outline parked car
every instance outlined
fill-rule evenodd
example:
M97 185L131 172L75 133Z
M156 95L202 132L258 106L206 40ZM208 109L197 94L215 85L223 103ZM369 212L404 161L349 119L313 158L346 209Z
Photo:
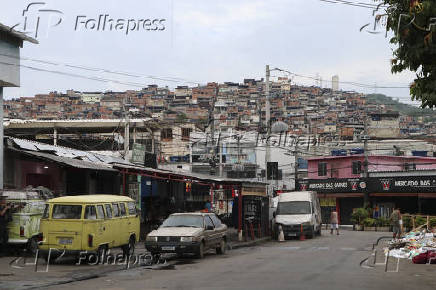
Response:
M310 238L321 234L321 213L320 204L316 192L306 191L300 191L298 192L290 192L282 193L279 197L276 211L274 214L274 231L276 239L279 233L279 227L281 227L285 237L298 237L303 234Z
M124 254L132 255L136 244L139 240L140 228L139 217L134 200L126 196L108 195L80 195L76 196L67 196L56 198L49 200L41 220L40 229L42 233L42 241L39 246L43 256L47 258L49 249L56 249L60 251L65 251L64 255L73 254L78 255L81 251L96 252L100 258L109 248L122 247Z
M158 229L153 231L147 235L145 245L146 249L154 255L164 253L172 253L183 254L187 253L194 254L199 258L203 258L206 251L212 249L216 250L216 254L224 254L226 250L227 238L227 227L214 213L177 213L169 216Z
M46 202L37 191L29 190L6 190L2 193L6 198L6 202L12 206L12 219L8 224L8 237L9 235L8 243L14 246L18 246L26 248L32 253L35 253L38 247L38 238L40 231L40 220L42 216Z

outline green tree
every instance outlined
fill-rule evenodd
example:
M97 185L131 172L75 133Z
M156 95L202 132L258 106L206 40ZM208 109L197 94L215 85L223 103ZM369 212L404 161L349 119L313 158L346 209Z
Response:
M392 67L392 73L397 73L406 70L410 70L416 72L416 77L410 87L410 92L412 99L420 101L423 108L432 108L436 107L436 44L433 40L433 36L436 29L436 1L432 0L381 0L389 6L386 10L387 18L386 30L394 32L394 36L389 41L397 47L393 52Z

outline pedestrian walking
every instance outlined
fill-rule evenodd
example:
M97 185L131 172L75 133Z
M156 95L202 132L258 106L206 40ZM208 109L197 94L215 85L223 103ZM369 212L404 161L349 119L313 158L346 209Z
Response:
M338 218L338 214L335 208L331 213L330 219L331 227L331 233L332 235L335 228L336 230L337 235L339 235Z
M6 204L6 197L1 195L0 198L0 253L2 254L6 253L8 240L8 231L7 226L8 224L11 220L10 205Z
M393 210L393 211L390 218L393 228L393 239L400 238L402 234L402 230L401 225L402 227L402 221L400 209L398 207Z

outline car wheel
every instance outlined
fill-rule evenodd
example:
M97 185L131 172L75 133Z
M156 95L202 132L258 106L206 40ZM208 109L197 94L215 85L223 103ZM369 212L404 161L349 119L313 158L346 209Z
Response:
M202 259L204 258L204 242L201 242L199 246L196 254L197 258Z
M27 249L28 251L31 255L35 255L38 249L38 242L36 238L34 237L30 239L29 240L27 245Z
M220 243L219 247L216 248L216 253L219 254L225 254L226 250L226 243L225 239L222 239Z
M156 252L152 252L154 253L151 253L152 259L152 264L157 264L161 258L161 253Z

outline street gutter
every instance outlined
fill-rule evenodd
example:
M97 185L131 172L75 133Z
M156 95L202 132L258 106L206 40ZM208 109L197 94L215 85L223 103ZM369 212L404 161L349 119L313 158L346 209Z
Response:
M251 241L243 242L229 243L228 245L228 249L231 250L232 250L245 247L252 247L260 244L265 243L271 240L271 237L264 237Z

